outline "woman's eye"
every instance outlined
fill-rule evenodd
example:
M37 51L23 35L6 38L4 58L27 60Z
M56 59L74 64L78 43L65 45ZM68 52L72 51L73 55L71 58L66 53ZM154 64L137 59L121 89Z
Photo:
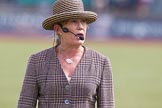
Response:
M87 20L82 20L83 23L87 22L85 21Z
M69 21L75 23L78 21L74 20Z

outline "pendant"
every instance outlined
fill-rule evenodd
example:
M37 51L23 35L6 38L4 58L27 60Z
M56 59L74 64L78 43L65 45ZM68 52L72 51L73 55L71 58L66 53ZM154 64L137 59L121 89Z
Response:
M66 63L71 64L74 62L70 59L65 59Z

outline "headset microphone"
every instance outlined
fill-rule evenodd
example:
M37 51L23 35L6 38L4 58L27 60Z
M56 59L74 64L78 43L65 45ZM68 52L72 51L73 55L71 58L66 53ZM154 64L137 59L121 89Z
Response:
M83 35L79 35L79 39L81 40L85 40L84 39Z
M84 39L83 35L77 35L72 32L67 29L69 28L64 28L66 27L62 28L62 29L64 33L68 33L69 32L78 37L79 37L80 40L84 40Z

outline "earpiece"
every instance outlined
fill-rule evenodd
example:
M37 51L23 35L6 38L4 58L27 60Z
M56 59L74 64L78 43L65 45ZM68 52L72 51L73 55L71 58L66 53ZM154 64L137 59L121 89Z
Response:
M63 32L67 33L68 32L70 31L66 28L62 28Z

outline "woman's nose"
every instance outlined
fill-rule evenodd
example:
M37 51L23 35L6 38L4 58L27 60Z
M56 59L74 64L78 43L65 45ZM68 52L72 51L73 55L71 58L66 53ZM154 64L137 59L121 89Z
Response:
M78 25L79 29L83 29L84 28L84 24L82 22L78 22Z

